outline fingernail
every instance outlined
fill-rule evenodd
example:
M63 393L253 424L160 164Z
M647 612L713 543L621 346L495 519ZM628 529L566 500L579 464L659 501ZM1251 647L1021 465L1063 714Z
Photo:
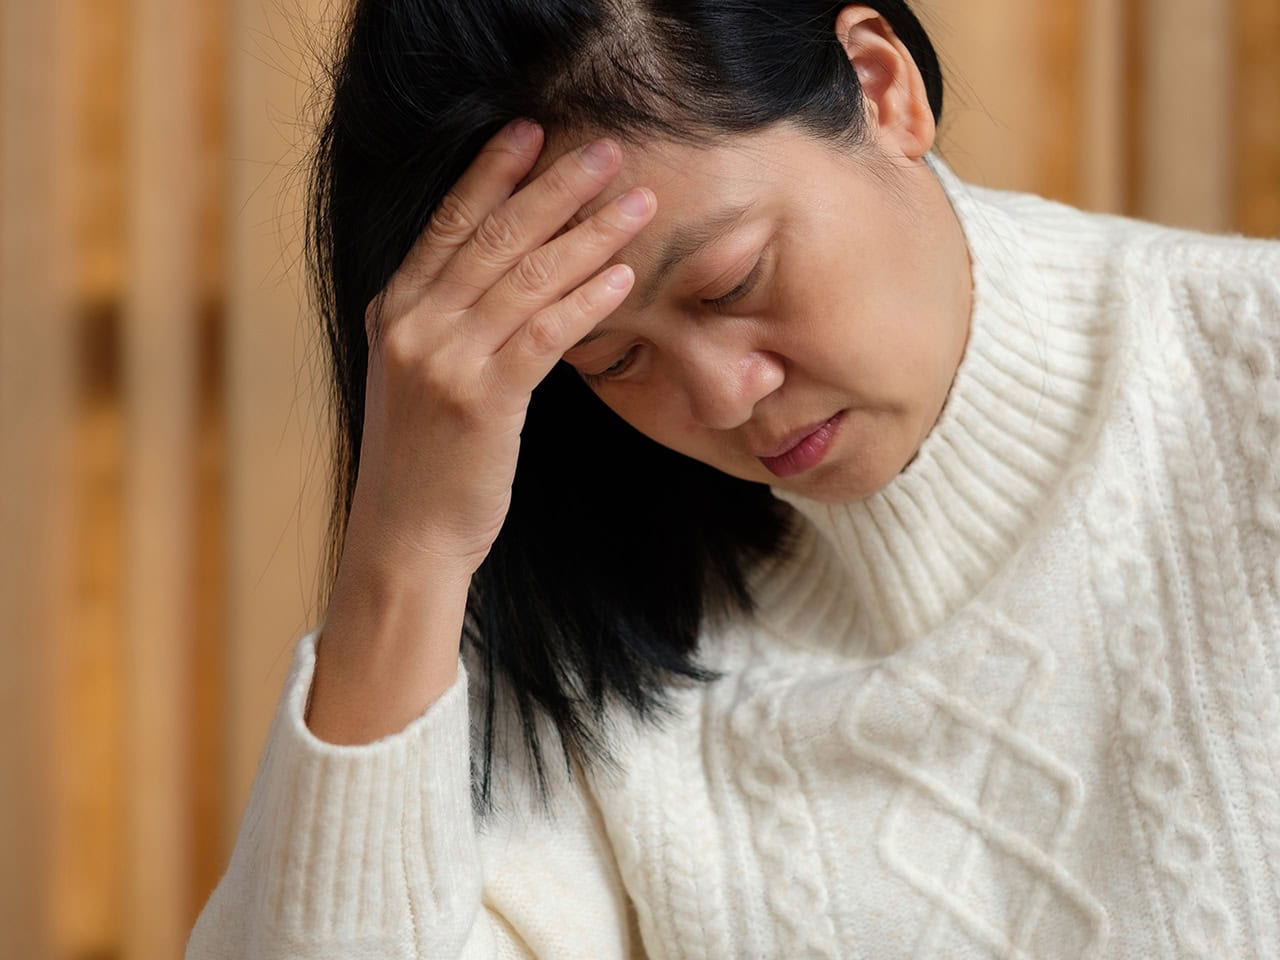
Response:
M620 198L618 202L619 209L625 214L632 217L642 217L649 211L649 200L647 192L639 187L630 191Z
M521 118L515 122L511 128L510 134L514 142L521 147L529 147L533 145L539 135L539 127L535 122Z
M582 159L585 166L592 171L602 171L610 165L614 156L614 147L607 141L596 141L586 147L582 150Z
M615 289L624 289L629 286L632 280L632 273L630 268L625 265L617 265L609 269L606 275L606 283L611 287Z

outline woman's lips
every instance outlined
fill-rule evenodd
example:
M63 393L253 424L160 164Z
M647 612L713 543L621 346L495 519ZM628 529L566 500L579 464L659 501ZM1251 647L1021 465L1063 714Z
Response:
M767 469L778 477L791 477L812 468L821 462L832 444L846 412L841 411L830 419L804 435L778 455L758 458Z

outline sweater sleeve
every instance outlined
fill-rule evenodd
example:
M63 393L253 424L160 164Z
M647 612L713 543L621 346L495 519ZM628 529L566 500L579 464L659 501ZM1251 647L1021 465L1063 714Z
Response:
M467 673L461 661L457 680L425 713L399 732L364 746L333 745L317 739L302 719L314 671L316 630L298 642L226 872L198 917L187 944L185 960L373 960L516 957L629 957L633 950L627 900L598 817L587 791L567 792L555 817L506 822L485 837L478 831L471 804Z

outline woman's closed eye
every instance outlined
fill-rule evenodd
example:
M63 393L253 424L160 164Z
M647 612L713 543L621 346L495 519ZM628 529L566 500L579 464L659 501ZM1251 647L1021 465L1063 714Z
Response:
M723 310L750 293L754 288L762 272L762 267L765 259L763 255L756 260L754 266L744 279L726 294L716 298L703 300L704 304L718 311Z
M634 344L616 361L604 370L598 373L582 373L583 378L589 385L595 385L622 376L630 367L639 348L639 344Z
M766 257L763 252L757 259L749 272L739 283L726 293L719 297L702 300L703 304L718 312L726 311L730 306L753 292L759 282L764 271ZM589 385L594 385L620 378L630 369L636 357L640 344L634 344L615 362L598 373L582 373L583 378Z

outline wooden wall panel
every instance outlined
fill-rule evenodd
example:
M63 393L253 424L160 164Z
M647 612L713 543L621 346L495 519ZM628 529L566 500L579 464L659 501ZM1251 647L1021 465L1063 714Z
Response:
M194 581L193 646L186 713L191 733L188 750L189 816L188 824L192 871L186 913L188 924L193 923L224 869L231 836L225 813L227 774L225 748L228 709L226 666L226 570L225 487L226 465L223 363L224 349L221 308L207 306L201 327L194 494L196 509L196 527L191 548Z
M1228 0L1161 0L1147 3L1142 24L1146 64L1143 107L1136 119L1143 142L1136 212L1141 216L1175 225L1210 230L1225 230L1233 221L1232 163L1234 158L1232 59L1233 48L1232 7Z
M73 446L74 596L68 611L68 641L62 649L57 680L55 774L57 796L51 913L58 957L93 957L115 948L121 937L124 799L126 791L123 765L125 692L123 678L121 605L126 581L121 560L122 530L123 415L119 404L119 294L125 258L125 79L129 50L125 0L69 0L71 27L67 57L75 66L68 117L72 143L67 160L74 227L70 260L75 320L76 421Z
M126 685L123 674L121 608L126 582L120 551L123 540L122 493L124 422L118 399L118 352L111 336L119 323L114 313L91 311L81 316L77 354L78 396L75 441L75 582L69 633L57 684L58 740L54 755L58 793L52 922L58 941L57 957L74 958L101 956L121 943L124 800L128 793L123 762Z
M939 52L948 87L939 148L959 175L977 184L1027 190L1072 201L1078 193L1076 162L1080 132L1080 89L1083 18L1079 4L1035 4L1010 0L931 0L916 7Z
M124 957L128 960L179 956L185 943L190 875L187 762L189 724L187 686L194 635L192 592L197 320L199 315L200 165L198 18L195 0L133 0L127 195L129 218L124 323L126 438L125 562L126 711L128 799L125 836Z
M1085 0L1083 11L1079 68L1069 73L1077 78L1079 135L1072 151L1079 165L1076 202L1087 209L1111 212L1125 211L1129 202L1128 153L1129 136L1127 130L1130 103L1126 94L1129 29L1132 25L1129 0Z
M67 799L55 789L54 748L62 737L55 727L71 591L73 390L74 350L72 296L71 140L74 64L69 56L70 10L65 0L8 0L0 5L0 491L0 530L4 530L0 564L0 957L48 957L56 938L51 916L53 867L57 860L53 828Z
M78 303L99 306L117 303L125 281L127 250L126 226L128 197L125 190L129 109L127 78L131 50L129 0L67 0L74 8L73 57L78 65L74 109L76 180L74 187L76 237L75 280Z
M1235 171L1232 213L1238 229L1254 235L1280 237L1280 0L1235 0L1235 31L1232 38L1235 63L1232 91L1235 108Z
M229 836L224 814L226 782L225 730L227 721L226 642L225 416L225 302L228 223L237 214L228 202L229 150L227 135L229 88L228 74L229 14L226 3L203 0L195 5L198 45L195 54L198 84L196 116L199 122L196 178L200 186L197 230L199 309L197 361L192 395L196 405L193 490L194 524L190 546L193 603L186 717L189 723L187 770L191 872L185 916L189 928L224 869Z
M227 495L228 791L225 808L229 835L239 822L294 641L313 622L326 484L326 445L319 428L324 421L312 373L316 342L304 303L300 275L302 152L308 141L298 117L309 92L312 68L305 60L324 1L316 0L280 5L251 0L233 0L231 23L230 178L231 244L228 284L227 347Z

